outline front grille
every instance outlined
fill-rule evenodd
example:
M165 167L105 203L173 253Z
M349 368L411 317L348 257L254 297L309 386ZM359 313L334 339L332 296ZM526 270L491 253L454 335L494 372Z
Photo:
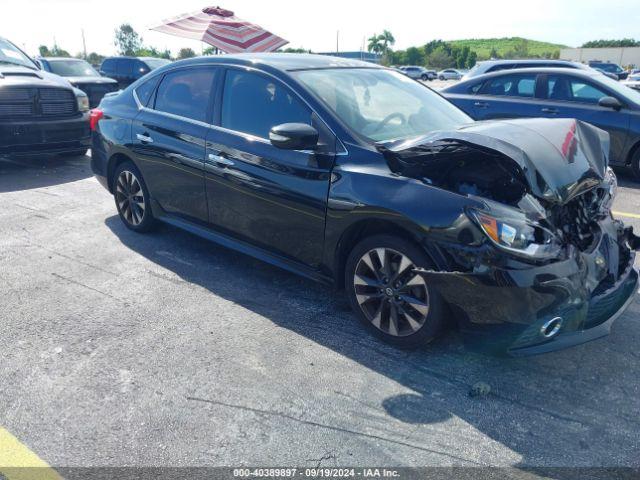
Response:
M75 109L75 104L66 102L68 103L42 103L41 106L42 115L47 116L67 116L74 113Z
M77 107L76 99L74 93L71 91L66 89L52 88L44 88L39 89L40 111L43 116L52 116L63 117L75 114Z
M28 103L24 104L0 104L0 117L28 117L33 116L34 112L34 107L33 103Z
M46 88L5 87L0 89L0 119L17 119L22 120L30 118L62 118L74 116L77 112L77 103L74 92L69 89L48 87Z
M6 88L0 88L0 102L4 103L21 102L26 101L30 101L32 95L29 88L14 88L8 87Z
M43 88L39 89L40 102L67 102L74 101L75 97L72 91L66 89L52 88Z

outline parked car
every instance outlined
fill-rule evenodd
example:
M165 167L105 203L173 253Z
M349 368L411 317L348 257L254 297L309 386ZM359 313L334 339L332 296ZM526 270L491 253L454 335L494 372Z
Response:
M625 80L628 76L628 72L618 65L614 63L609 62L595 61L590 61L589 64L590 67L616 76L618 80Z
M426 68L419 66L402 66L402 72L409 77L415 79L419 79L425 81L429 80L433 80L437 77L437 73L435 71L426 69Z
M563 69L521 69L499 72L473 78L446 89L442 93L451 101L477 120L526 117L573 118L588 122L610 133L611 139L611 164L618 166L631 166L636 176L640 179L640 93L626 87L619 82L592 71Z
M89 117L89 103L86 94L75 88L65 79L59 76L40 70L33 60L8 40L0 38L0 155L17 155L47 153L53 153L67 155L83 155L90 144Z
M108 57L101 63L100 72L101 75L115 79L118 83L120 88L124 88L153 70L171 63L170 60L160 58L148 57Z
M440 80L459 80L462 78L462 74L457 70L453 69L444 69L446 70L442 70L437 73L437 78Z
M97 107L105 94L118 90L118 82L113 79L101 76L89 63L84 60L80 59L56 57L37 58L37 60L43 70L65 77L70 83L87 94L91 108Z
M305 276L345 288L353 309L369 330L387 341L404 346L420 345L433 339L453 314L464 330L488 332L487 339L515 355L546 352L606 335L613 321L635 297L639 282L633 263L640 239L609 214L617 183L607 164L608 134L592 126L573 120L528 119L477 123L443 97L394 71L363 62L314 55L246 54L185 60L156 70L116 96L107 96L92 114L93 142L92 168L98 180L114 195L117 210L124 225L135 232L148 232L157 221L165 222Z
M622 81L622 84L630 88L632 88L636 90L640 90L640 73L634 74L633 73L628 76L626 80Z
M522 59L518 60L510 59L503 59L501 60L490 60L477 62L475 66L465 74L463 79L465 80L482 75L499 71L526 68L563 68L584 70L588 70L591 68L584 64L575 62L560 60L536 59Z

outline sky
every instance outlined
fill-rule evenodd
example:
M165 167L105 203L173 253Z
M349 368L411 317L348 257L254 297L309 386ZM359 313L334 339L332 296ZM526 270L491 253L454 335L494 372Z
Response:
M385 29L391 30L396 39L396 49L422 45L433 39L452 40L456 39L518 36L577 47L588 40L604 38L640 38L640 10L638 0L531 0L527 2L520 0L459 0L430 2L426 0L360 1L334 0L307 1L301 0L221 0L220 6L233 11L241 18L257 23L289 41L291 47L301 47L318 52L335 50L338 35L340 51L359 50L366 38ZM181 13L199 10L210 4L204 0L0 0L0 36L7 38L31 54L36 54L39 44L56 45L74 54L82 51L82 29L84 29L88 53L94 51L105 55L116 54L113 42L115 28L122 23L130 23L141 35L145 44L161 49L169 48L175 54L182 47L190 47L200 54L202 43L148 30L150 26Z

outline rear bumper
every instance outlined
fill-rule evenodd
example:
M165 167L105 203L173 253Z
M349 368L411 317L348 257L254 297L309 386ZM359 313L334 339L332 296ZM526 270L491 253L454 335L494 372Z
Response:
M639 248L639 240L629 231L623 231L611 220L603 225L608 234L603 234L594 249L589 252L574 251L567 259L541 266L510 268L489 268L484 273L440 272L424 271L421 275L441 294L457 315L466 342L475 349L520 356L544 353L584 343L608 335L613 323L634 300L639 284L638 272L634 268L635 252L628 247ZM545 336L545 327L551 320L561 318L561 328L553 336Z
M48 120L38 120L6 122L0 122L0 155L16 155L62 153L91 147L89 123L89 113L84 113L81 115L70 119Z

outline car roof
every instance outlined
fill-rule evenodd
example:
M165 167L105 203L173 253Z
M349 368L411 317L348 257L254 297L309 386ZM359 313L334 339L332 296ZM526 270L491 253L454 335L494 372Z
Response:
M579 64L576 62L566 60L554 59L494 59L490 60L486 60L477 62L484 65L496 65L518 63L522 63L524 62L534 64L540 63L539 64L559 63L566 64Z
M344 68L384 68L374 64L362 61L324 55L310 54L280 53L243 53L241 54L232 54L197 57L179 61L174 63L174 65L202 64L203 63L218 64L231 64L247 66L256 66L269 67L283 71L289 71L313 69Z
M572 69L548 67L542 67L538 68L522 68L497 71L479 75L468 80L468 82L481 80L494 77L506 75L522 73L523 74L541 74L545 73L550 74L561 74L568 75L566 74L588 77L598 77L602 75L600 72L592 69L587 70L579 69Z

